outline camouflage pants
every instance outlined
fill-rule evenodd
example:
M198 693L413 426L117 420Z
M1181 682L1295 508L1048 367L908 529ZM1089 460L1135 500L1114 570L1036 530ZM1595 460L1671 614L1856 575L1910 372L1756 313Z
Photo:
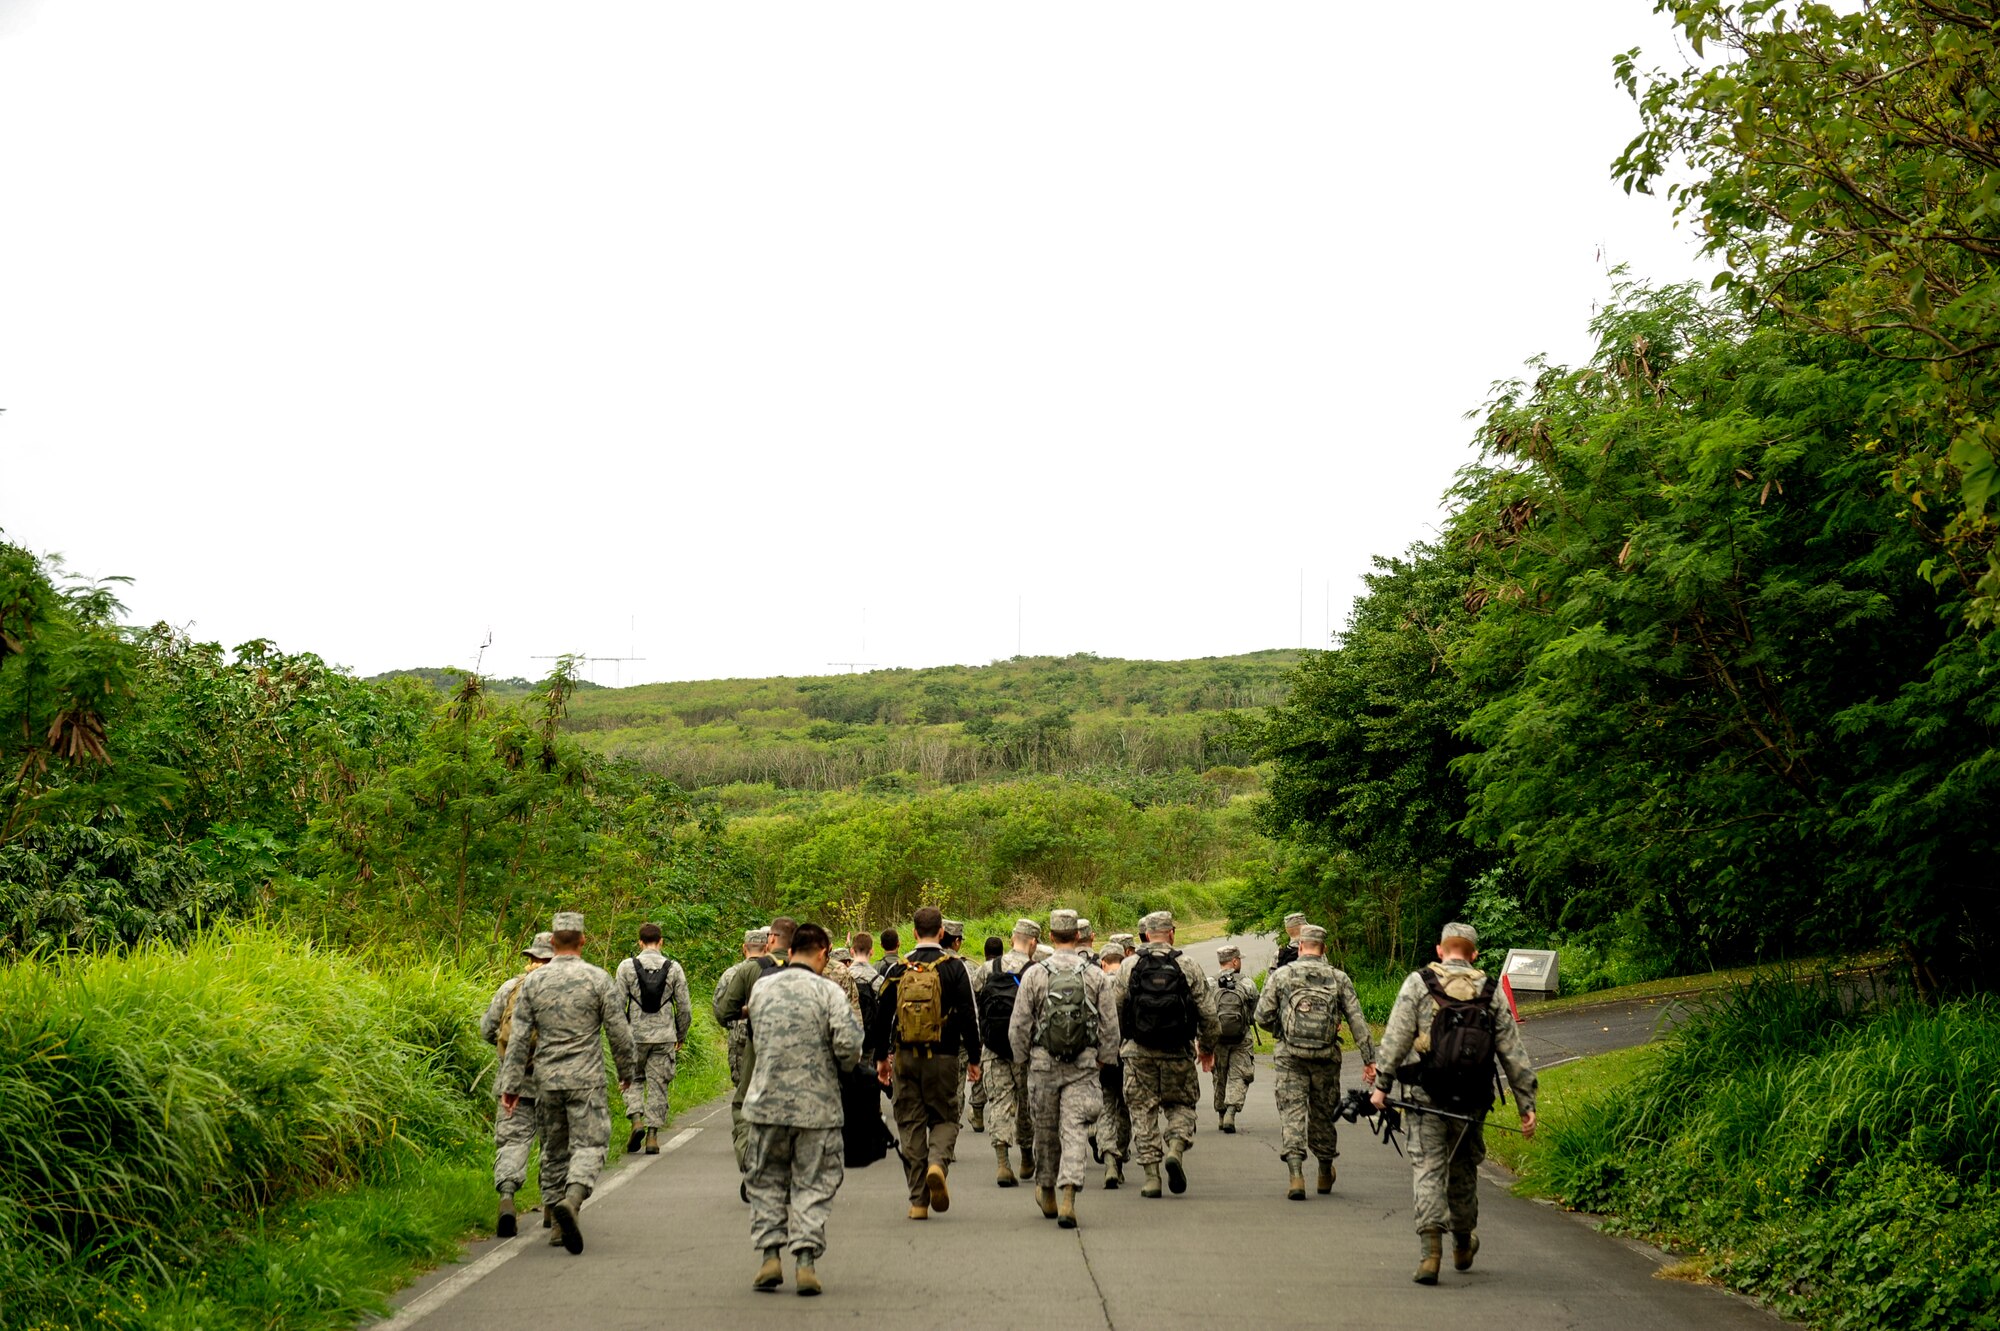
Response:
M1215 1064L1213 1073L1214 1103L1217 1112L1242 1109L1246 1101L1248 1088L1254 1080L1254 1049L1252 1041L1247 1035L1242 1041L1218 1046L1215 1052Z
M1101 1112L1103 1103L1096 1067L1086 1070L1036 1059L1037 1066L1026 1068L1015 1065L1027 1078L1034 1119L1035 1179L1041 1187L1082 1186L1090 1160L1088 1129Z
M603 1167L609 1142L610 1126L607 1088L572 1089L543 1087L538 1100L538 1117L543 1140L541 1186L544 1197L556 1197L572 1184L582 1185L588 1194Z
M904 1049L894 1055L892 1109L900 1140L912 1205L927 1203L926 1173L930 1163L948 1167L954 1159L958 1128L958 1063L955 1057Z
M495 1161L494 1178L496 1191L504 1195L511 1195L524 1185L529 1157L539 1131L537 1099L523 1096L518 1102L511 1117L496 1103L494 1126Z
M1277 1103L1281 1122L1281 1157L1290 1160L1303 1160L1308 1152L1322 1161L1332 1161L1337 1153L1336 1113L1342 1096L1339 1059L1302 1059L1280 1052L1275 1059Z
M816 1256L825 1251L827 1222L832 1202L844 1179L844 1152L842 1128L823 1129L753 1123L748 1125L749 1190L752 1245L759 1252L775 1247Z
M1124 1091L1122 1068L1114 1067L1108 1070L1111 1075L1100 1078L1103 1111L1099 1119L1098 1136L1100 1148L1107 1157L1114 1156L1122 1161L1131 1156L1132 1121Z
M977 1110L984 1110L988 1104L988 1089L984 1074L980 1082L970 1084L967 1090L967 1102L970 1107ZM982 1067L990 1070L990 1064L982 1058Z
M983 1075L979 1087L987 1089L987 1130L993 1142L999 1145L1033 1144L1033 1123L1026 1070L988 1049L982 1060Z
M1200 1100L1199 1065L1192 1055L1164 1056L1140 1048L1123 1057L1125 1095L1132 1124L1134 1159L1140 1166L1159 1163L1163 1158L1168 1140L1177 1138L1190 1146L1196 1137L1196 1108Z
M968 1088L967 1077L970 1064L969 1056L962 1052L958 1056L958 1078L956 1088L956 1102L960 1121L964 1120L964 1111L968 1098Z
M730 1079L732 1087L741 1086L744 1082L743 1059L748 1040L746 1022L738 1021L726 1026L726 1056Z
M638 1075L633 1094L627 1097L625 1105L628 1116L636 1122L642 1121L647 1128L659 1128L667 1125L669 1117L669 1089L676 1073L676 1046L670 1043L642 1043L635 1046Z
M1406 1116L1408 1153L1413 1170L1413 1218L1418 1234L1433 1230L1469 1231L1476 1228L1478 1217L1477 1170L1484 1158L1483 1123L1469 1124L1430 1115L1410 1114ZM1422 1095L1413 1088L1409 1098L1421 1101Z

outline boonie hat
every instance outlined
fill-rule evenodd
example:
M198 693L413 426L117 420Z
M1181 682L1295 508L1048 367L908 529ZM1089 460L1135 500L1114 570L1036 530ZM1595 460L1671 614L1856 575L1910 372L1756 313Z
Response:
M522 950L522 955L547 962L553 958L552 937L551 932L542 932L535 935L530 945Z

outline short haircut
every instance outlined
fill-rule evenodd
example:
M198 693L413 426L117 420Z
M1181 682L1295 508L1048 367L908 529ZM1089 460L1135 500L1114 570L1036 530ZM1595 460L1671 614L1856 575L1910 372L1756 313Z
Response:
M892 927L883 929L880 935L881 945L885 952L894 952L900 949L900 936L897 929Z
M831 945L831 940L827 930L815 923L807 922L796 926L792 932L790 949L793 953L816 954L828 951Z
M849 941L850 950L857 956L872 953L874 946L874 938L868 933L864 931L852 934Z
M561 930L552 932L551 939L552 947L566 949L579 947L583 940L583 932L576 930Z
M641 925L638 932L638 939L645 944L657 943L662 940L663 934L659 925L652 922L646 922Z
M985 940L983 949L984 955L989 961L1002 955L1005 948L1001 938L989 935Z
M944 920L940 909L930 906L923 906L914 911L913 920L914 931L919 939L938 938L942 930Z
M797 920L787 916L781 916L772 920L769 925L771 943L774 948L790 949L798 926Z
M1443 938L1439 945L1441 951L1446 954L1464 957L1469 959L1475 957L1478 949L1474 941L1458 936Z
M1074 929L1064 931L1051 929L1050 936L1052 941L1058 943L1074 943L1078 938L1080 932Z

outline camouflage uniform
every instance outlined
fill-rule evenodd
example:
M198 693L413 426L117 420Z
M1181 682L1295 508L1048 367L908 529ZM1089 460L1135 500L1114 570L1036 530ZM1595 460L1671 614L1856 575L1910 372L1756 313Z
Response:
M529 1157L539 1132L537 1090L531 1056L517 1093L520 1097L512 1115L496 1111L494 1122L495 1163L494 1168L495 1191L503 1195L512 1195L524 1185ZM497 1045L500 1026L509 998L532 970L507 978L495 993L480 1023L480 1034L487 1043ZM512 1042L511 1031L519 1028L510 1023L510 1047ZM496 1101L499 1093L496 1069Z
M1052 958L1028 968L1023 976L1008 1032L1015 1073L1027 1079L1035 1126L1035 1176L1040 1188L1081 1187L1089 1158L1088 1131L1103 1109L1099 1075L1100 1061L1114 1065L1118 1060L1119 1030L1116 1000L1109 978L1078 954L1057 950ZM1088 995L1097 1012L1097 1040L1072 1059L1060 1061L1033 1041L1050 984L1057 972L1082 971Z
M985 1104L988 1111L985 1127L995 1147L1027 1144L1033 1150L1035 1141L1029 1083L1024 1071L992 1047L988 1039L993 1033L982 1031L984 1050L981 1087L989 1087ZM1003 973L1019 975L1034 963L1031 954L1010 950L999 959ZM975 995L975 1005L991 975L991 962L972 969L971 980Z
M724 1032L727 1064L732 1088L740 1088L744 1081L743 1057L747 1043L745 1027L740 1012L726 1019L721 1008L722 997L729 989L732 975L741 967L753 965L757 958L753 955L728 968L718 982L717 990L712 1002L712 1012ZM768 931L761 928L745 931L743 948L753 953L761 953L768 940Z
M639 1081L638 1094L627 1100L627 1116L653 1130L667 1125L669 1114L669 1089L675 1075L678 1049L685 1041L692 1022L691 1000L682 966L656 950L621 960L615 976L616 987L624 997L624 1013L632 1028ZM641 1004L637 967L653 970L665 965L669 972L658 1011L646 1014Z
M1099 1150L1115 1163L1108 1172L1122 1178L1122 1162L1131 1155L1132 1121L1125 1097L1122 1066L1114 1064L1100 1070L1100 1080L1103 1108L1096 1134ZM1118 944L1116 954L1109 945L1100 957L1100 970L1115 988L1115 970L1105 971L1102 963L1108 959L1114 966L1122 961L1123 946Z
M1254 1019L1258 996L1253 980L1239 970L1221 969L1217 978L1218 1003L1222 987L1232 984L1237 986L1242 1000L1245 1022L1242 1037L1232 1042L1223 1042L1218 1034L1212 1078L1215 1110L1218 1114L1241 1110L1246 1102L1248 1088L1254 1081Z
M1337 1157L1336 1113L1342 1096L1338 1023L1344 1018L1364 1065L1375 1063L1375 1049L1366 1020L1350 978L1320 956L1301 955L1295 962L1270 974L1255 1012L1257 1024L1278 1037L1274 1061L1282 1137L1281 1156L1288 1161L1303 1161L1308 1151L1324 1163ZM1308 1053L1291 1048L1285 1041L1284 1019L1289 996L1305 986L1322 988L1332 1006L1332 1045L1326 1050Z
M712 1004L714 1016L726 1028L733 1024L741 1029L741 1051L738 1056L738 1073L731 1104L731 1136L739 1171L747 1171L748 1126L741 1112L749 1083L754 1073L755 1057L746 1016L747 1002L753 985L764 976L781 967L783 962L773 954L747 960L725 973Z
M1409 1159L1413 1168L1413 1216L1418 1234L1448 1230L1467 1235L1478 1225L1477 1170L1484 1157L1483 1122L1468 1124L1431 1115L1412 1114L1407 1118ZM1431 1103L1429 1096L1413 1078L1392 1092L1392 1086L1429 1047L1429 1032L1437 1007L1419 973L1412 973L1401 986L1380 1044L1377 1088L1416 1103ZM1502 991L1496 986L1490 1002L1495 1015L1495 1052L1523 1115L1534 1109L1537 1081ZM1454 958L1428 966L1454 998L1475 996L1488 977L1470 961Z
M1140 955L1172 955L1186 977L1197 1007L1197 1042L1184 1050L1163 1051L1146 1048L1130 1038L1129 1027L1121 1049L1125 1096L1131 1121L1135 1162L1142 1166L1159 1164L1174 1138L1191 1147L1196 1135L1196 1109L1201 1097L1196 1051L1213 1049L1218 1030L1213 988L1200 965L1165 942L1146 942L1121 964L1116 983L1117 1008L1122 1021L1126 1015L1131 973Z
M500 1090L517 1095L538 1086L538 1114L543 1140L541 1186L545 1196L559 1196L568 1185L579 1185L588 1193L603 1165L611 1131L602 1041L607 1036L621 1083L630 1083L636 1075L632 1036L610 978L601 969L574 955L561 955L522 980L515 1008L508 1051L500 1073ZM534 1038L532 1082L528 1072L530 1032Z
M864 1036L853 1006L838 985L802 966L781 970L753 988L748 1000L748 1018L762 1056L752 1070L742 1114L749 1126L748 1149L752 1242L758 1251L787 1248L808 1262L825 1250L827 1221L832 1201L844 1178L843 1105L839 1074L857 1066Z

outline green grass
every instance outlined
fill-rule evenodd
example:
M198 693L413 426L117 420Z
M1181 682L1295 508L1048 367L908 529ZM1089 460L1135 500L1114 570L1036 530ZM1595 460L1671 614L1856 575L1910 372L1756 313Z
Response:
M1046 924L1049 909L1066 906L1091 920L1100 946L1115 932L1136 932L1138 920L1154 910L1171 910L1176 916L1178 942L1191 942L1223 933L1227 898L1240 886L1240 880L1225 878L1202 883L1182 882L1168 883L1149 888L1130 888L1061 894L1045 904L1004 910L966 921L966 956L978 958L987 935L1008 938L1016 920L1025 916ZM902 928L906 938L910 936L907 924Z
M1773 969L1769 963L1658 979L1588 991L1565 994L1549 1000L1529 1000L1521 1005L1528 1014L1550 1013L1605 1004L1719 991L1749 983ZM1793 964L1805 974L1823 966L1841 974L1884 969L1893 959L1886 953L1867 953L1845 958L1812 958Z
M1661 1053L1658 1045L1641 1045L1563 1064L1538 1074L1537 1137L1530 1141L1510 1132L1494 1131L1487 1136L1487 1152L1519 1176L1515 1190L1523 1196L1551 1197L1546 1159L1552 1139L1572 1127L1581 1112L1593 1102L1630 1094L1632 1084L1655 1066ZM1511 1102L1494 1110L1489 1122L1502 1127L1519 1127L1518 1108Z

